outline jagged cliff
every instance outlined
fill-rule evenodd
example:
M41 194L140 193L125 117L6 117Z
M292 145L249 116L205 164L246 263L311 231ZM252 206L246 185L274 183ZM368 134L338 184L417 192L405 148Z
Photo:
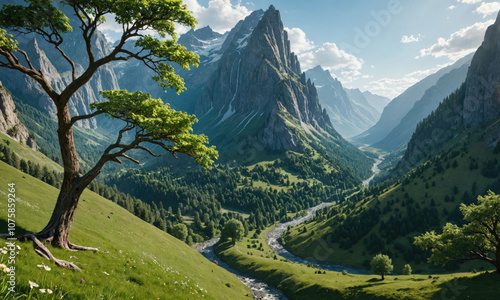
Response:
M37 70L41 70L58 93L71 81L71 69L70 65L53 46L33 34L17 36L20 48L26 50L33 65ZM21 100L50 115L55 117L55 107L53 103L36 81L25 75L13 70L3 69L0 73L0 79L13 95ZM98 70L89 82L76 92L70 101L69 108L72 115L89 114L89 104L95 102L102 101L98 91L120 88L112 65L105 65ZM70 22L73 26L73 32L63 34L64 42L61 46L64 51L76 63L77 76L83 73L83 68L88 65L88 61L85 44L81 36L81 30L78 26L73 12L58 3L55 4L70 18ZM96 32L92 42L94 54L97 60L111 51L103 33ZM88 128L97 128L99 122L104 129L109 124L109 120L104 117L80 121L77 125ZM20 4L21 1L5 1L9 3Z
M464 121L466 125L472 126L483 123L498 117L500 110L500 12L497 17L496 22L487 29L484 41L475 54L467 75L466 88L464 103Z
M339 135L334 130L326 113L320 106L316 89L310 80L306 80L305 74L301 72L299 63L295 54L291 52L289 40L282 24L279 12L272 5L266 12L256 11L235 27L231 32L223 45L226 49L220 60L218 67L212 75L196 107L196 113L200 118L202 131L207 132L210 137L220 141L228 136L240 137L246 133L261 142L263 147L273 151L303 149L305 139L314 139L319 135L326 134L339 139Z
M0 119L0 131L8 135L14 139L18 142L23 142L35 151L37 148L35 141L30 137L28 131L18 118L14 102L10 94L0 81L0 112L1 110Z
M479 125L484 125L493 120L500 117L500 57L499 53L500 47L500 12L495 23L487 29L484 41L475 54L470 65L465 82L460 88L445 99L438 108L419 124L410 141L406 152L398 167L398 171L403 171L414 166L434 152L451 139L469 129ZM500 139L500 130L497 123L486 128L478 129L483 131L485 146L494 147Z

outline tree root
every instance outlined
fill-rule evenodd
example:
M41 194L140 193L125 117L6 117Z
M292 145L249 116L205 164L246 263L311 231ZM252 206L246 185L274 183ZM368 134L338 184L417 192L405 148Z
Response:
M38 239L34 234L27 234L22 237L32 240L35 246L35 252L36 252L41 256L49 260L53 260L57 266L69 269L81 271L81 269L73 263L58 259L54 257L46 246L41 242Z
M77 245L69 242L68 245L71 250L84 251L89 251L98 252L99 250L98 248L88 247Z

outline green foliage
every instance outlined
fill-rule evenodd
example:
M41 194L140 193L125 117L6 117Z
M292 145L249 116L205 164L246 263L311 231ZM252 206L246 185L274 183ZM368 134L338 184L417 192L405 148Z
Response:
M410 265L408 264L407 264L403 267L402 274L405 275L411 275L412 273L412 269Z
M478 204L464 205L459 206L464 218L467 223L463 226L447 223L443 228L442 234L436 234L434 231L428 232L415 238L415 244L421 248L427 250L431 250L432 254L428 261L441 265L454 260L464 261L473 260L480 260L485 261L495 266L500 272L500 257L497 256L500 250L500 196L490 191L484 196L478 196Z
M100 111L113 118L119 119L127 123L127 129L132 127L141 132L140 139L151 142L160 141L163 148L174 155L179 152L184 153L188 155L205 168L209 168L214 161L219 156L214 146L207 147L208 139L205 135L198 135L192 134L192 124L198 120L192 115L171 109L168 104L164 104L161 99L152 99L150 94L145 93L138 91L131 93L124 90L117 90L115 91L104 91L100 93L108 100L102 102L90 104L91 108ZM167 141L167 145L163 144Z
M0 27L7 28L20 33L35 33L46 36L48 32L53 33L53 37L55 35L62 41L60 34L72 31L72 28L69 23L69 18L59 10L53 6L53 0L29 0L31 1L26 1L28 5L24 6L20 5L3 5L0 11ZM8 49L12 51L16 49Z
M188 230L186 225L184 224L177 224L173 227L172 231L172 235L178 239L184 242L186 239L188 235Z
M17 40L15 40L13 35L12 34L8 34L7 31L1 28L0 29L0 49L4 49L8 51L17 51L18 48L17 47L18 43Z
M72 242L99 247L100 252L70 252L47 245L53 255L73 262L85 272L69 271L40 256L33 249L32 241L16 242L21 248L16 255L15 269L16 283L16 294L6 296L2 291L3 286L2 281L8 275L0 270L0 299L15 299L19 295L19 299L62 299L76 300L85 299L161 299L165 298L176 299L242 299L251 292L232 274L212 264L190 247L168 234L139 219L116 204L88 190L83 195L71 233ZM16 197L21 200L16 201L16 235L21 235L27 231L33 232L45 225L54 205L59 190L0 162L0 186L6 187L9 183L16 182ZM0 224L7 225L8 205L0 205ZM10 267L7 262L8 255L0 255L0 262ZM53 290L53 295L41 294L40 288ZM30 289L29 281L36 282L40 287ZM52 269L48 271L36 266L44 264ZM1 239L0 248L4 248L6 240ZM230 283L232 287L228 289L224 283ZM210 274L210 276L200 276L200 274Z
M382 280L384 280L384 276L385 274L389 274L393 269L392 261L389 257L389 256L381 254L379 254L374 257L370 263L371 271L376 274L380 274L382 278Z
M243 225L240 221L233 219L231 219L225 224L223 229L221 233L221 239L224 240L228 240L230 239L235 243L243 238L244 233L244 229Z

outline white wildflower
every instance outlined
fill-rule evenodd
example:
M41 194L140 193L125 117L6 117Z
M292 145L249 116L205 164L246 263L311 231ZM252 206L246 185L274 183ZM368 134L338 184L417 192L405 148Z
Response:
M34 282L30 281L29 280L30 288L31 289L35 287L39 287L39 285Z

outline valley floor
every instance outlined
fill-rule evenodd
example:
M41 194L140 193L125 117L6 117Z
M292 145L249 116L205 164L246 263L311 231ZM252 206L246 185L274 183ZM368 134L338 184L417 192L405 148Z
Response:
M245 238L234 246L228 242L219 244L216 249L218 257L235 269L277 287L290 299L452 299L496 299L496 291L491 287L496 286L500 275L492 272L421 275L389 275L383 282L377 275L354 275L346 271L338 272L324 270L313 264L304 264L293 262L279 255L267 245L266 238L273 227L269 227L261 233L257 239ZM248 236L252 236L255 232L251 232Z

